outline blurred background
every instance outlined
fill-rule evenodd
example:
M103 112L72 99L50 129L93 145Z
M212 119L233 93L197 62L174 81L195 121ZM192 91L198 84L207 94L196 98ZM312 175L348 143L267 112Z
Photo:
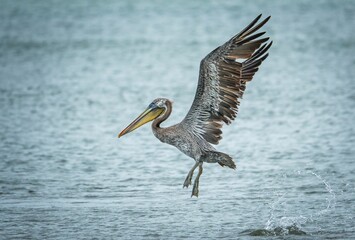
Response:
M0 13L0 239L239 239L349 239L354 236L355 190L355 110L355 3L349 0L293 1L165 1L161 0L147 1L19 1L1 0ZM191 189L182 189L183 181L194 162L173 147L159 142L151 132L150 126L145 126L119 140L116 135L157 97L166 97L174 101L173 113L164 126L169 126L182 120L191 105L196 90L200 59L241 30L260 13L273 16L264 28L274 42L268 58L247 87L236 121L224 129L223 139L217 149L234 157L238 166L236 171L207 163L200 181L200 198L190 198Z

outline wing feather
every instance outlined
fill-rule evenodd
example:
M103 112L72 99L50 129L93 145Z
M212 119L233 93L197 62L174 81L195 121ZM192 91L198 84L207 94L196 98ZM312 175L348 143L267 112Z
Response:
M221 129L224 123L229 124L235 119L238 111L239 99L242 98L246 83L251 80L261 64L268 56L267 52L273 42L267 43L269 38L258 39L266 32L254 33L258 30L270 19L270 15L258 24L257 23L261 17L260 13L249 25L223 45L217 48L207 55L201 62L199 80L195 98L189 111L185 118L181 123L184 127L195 135L213 144L218 144L222 137L222 133ZM245 61L238 62L241 58Z

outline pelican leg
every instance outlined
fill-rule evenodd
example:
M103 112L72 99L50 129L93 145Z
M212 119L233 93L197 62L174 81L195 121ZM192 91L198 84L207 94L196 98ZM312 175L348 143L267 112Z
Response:
M187 189L190 184L191 186L191 182L194 171L197 167L199 164L199 162L196 162L195 164L189 172L184 182L183 187L184 188L186 187Z
M192 193L191 197L194 196L198 197L199 191L199 179L202 174L203 170L202 166L203 164L203 162L199 162L198 164L199 168L199 171L195 179L192 191Z

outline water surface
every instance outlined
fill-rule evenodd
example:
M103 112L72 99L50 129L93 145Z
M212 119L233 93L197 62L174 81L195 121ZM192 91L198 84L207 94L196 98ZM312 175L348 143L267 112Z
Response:
M355 35L353 29L355 22L355 4L351 1L229 1L92 1L7 1L3 0L0 11L0 239L286 239L351 239L355 234L354 220L355 93ZM193 99L197 82L199 62L205 55L239 31L260 13L273 16L265 29L274 41L268 58L248 86L235 123L224 129L223 139L217 149L233 156L237 164L237 170L233 171L214 164L206 164L200 183L200 198L190 198L191 189L182 189L183 180L194 162L172 147L161 143L154 137L148 125L118 140L116 135L156 97L167 97L174 100L173 114L164 126L178 122L185 116Z

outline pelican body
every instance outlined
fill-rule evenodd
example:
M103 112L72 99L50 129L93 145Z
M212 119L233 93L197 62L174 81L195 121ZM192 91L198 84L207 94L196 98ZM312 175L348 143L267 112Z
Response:
M165 98L157 98L149 105L147 109L119 134L120 137L136 129L146 123L152 121L152 130L154 134L161 142L169 144L177 148L186 155L194 159L195 163L189 172L184 182L183 187L188 187L192 182L193 173L198 166L199 170L194 182L191 196L199 196L199 180L203 170L203 163L217 163L222 166L226 166L232 169L236 168L234 161L229 155L217 151L211 144L218 144L221 139L222 132L221 129L224 124L230 124L236 117L239 104L239 99L241 99L247 82L251 81L261 64L268 56L267 52L273 42L268 42L269 38L259 38L266 32L254 33L258 30L268 21L270 17L265 18L264 20L257 24L262 15L258 15L247 27L224 44L214 50L210 53L201 61L200 68L199 80L194 101L186 117L179 123L163 129L160 124L168 118L172 111L172 101Z

